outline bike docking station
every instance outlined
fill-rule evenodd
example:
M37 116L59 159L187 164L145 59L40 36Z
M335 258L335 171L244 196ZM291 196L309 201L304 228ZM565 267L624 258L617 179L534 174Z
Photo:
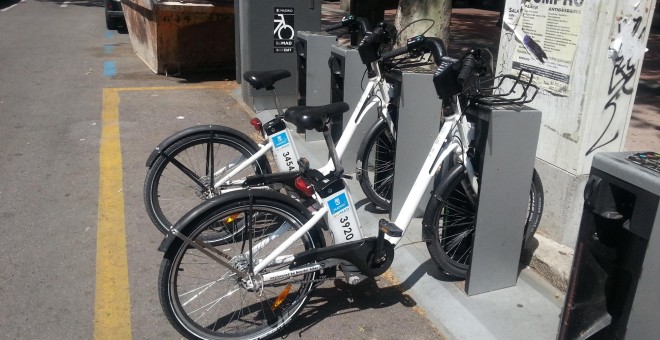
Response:
M386 74L386 79L397 87L399 92L398 111L394 116L397 127L396 155L405 155L405 157L395 157L394 164L395 168L393 182L393 190L391 204L390 220L396 220L407 198L407 194L415 181L415 175L419 173L426 158L431 149L433 142L433 136L437 135L441 125L441 113L442 101L438 99L433 85L433 70L426 68L417 67L391 71ZM420 202L414 215L416 217L421 217L429 199L434 183L431 184Z
M358 103L365 87L369 80L366 74L366 67L362 61L356 47L340 45L335 44L331 46L329 63L330 73L331 102L346 102L349 106L349 112L353 111ZM373 106L370 110L366 112L362 121L357 127L355 132L342 158L342 164L345 169L355 169L357 154L360 145L360 141L364 138L370 127L376 122L378 115L377 110L377 106ZM338 140L344 128L348 123L348 116L337 118L332 124L331 132L333 140Z
M297 31L319 31L321 22L321 0L239 0L235 3L236 19L237 69L237 81L241 83L242 98L247 105L256 112L275 108L272 96L266 89L255 90L249 84L241 81L243 73L247 71L265 71L277 69L284 69L289 71L292 76L277 83L276 90L281 102L284 107L297 106L297 61L295 49L295 37Z
M331 47L335 44L337 39L334 35L324 32L297 31L296 36L295 47L297 56L298 100L297 105L302 106L316 106L325 105L331 102L331 76L328 70L328 58L330 55ZM322 140L323 136L321 132L311 130L303 131L306 141Z
M487 133L484 139L476 143L479 156L478 171L481 175L474 239L470 267L465 283L465 293L470 296L515 286L518 278L530 187L541 123L541 111L525 106L517 105L504 105L486 106L480 105L469 109L465 113L478 124L478 129L486 129Z

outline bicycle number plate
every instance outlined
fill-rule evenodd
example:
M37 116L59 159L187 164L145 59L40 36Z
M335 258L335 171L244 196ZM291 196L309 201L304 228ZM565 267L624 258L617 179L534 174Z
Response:
M324 199L324 204L328 207L329 211L328 223L334 235L335 243L342 243L353 240L361 239L362 235L353 206L350 202L346 190L342 190Z
M286 130L280 132L273 135L269 136L273 144L274 148L274 155L278 168L282 171L294 171L298 169L297 160L298 157L295 150L290 142L289 136Z

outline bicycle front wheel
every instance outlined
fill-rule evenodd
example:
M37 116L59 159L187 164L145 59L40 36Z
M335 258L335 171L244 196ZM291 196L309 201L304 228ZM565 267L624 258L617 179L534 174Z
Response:
M396 150L396 142L385 121L379 120L371 130L366 140L366 144L360 148L361 152L358 156L360 163L358 170L358 179L362 189L365 194L370 201L379 208L388 211L391 209L391 203L393 188L395 152Z
M220 194L225 187L218 189L214 188L212 184L246 160L257 151L254 142L250 143L246 137L242 139L234 135L217 131L204 131L185 137L169 146L147 171L144 187L144 199L147 212L154 225L164 234L167 230L186 213L201 202ZM243 178L252 175L270 173L270 168L264 156L256 162L245 168L233 177L234 187L239 188Z
M159 279L159 292L162 309L169 321L183 336L193 339L259 339L271 336L287 324L302 308L314 286L318 273L314 272L292 277L286 277L263 283L261 275L288 268L295 254L307 250L321 247L322 243L317 233L307 232L261 273L246 280L242 279L219 263L178 239L167 250L161 265ZM187 236L194 242L198 242L225 254L230 258L229 263L235 268L247 274L251 258L253 266L260 262L307 221L308 217L290 205L274 199L255 194L251 203L246 197L218 205L204 217L199 218L186 229ZM244 230L240 233L232 233L232 238L216 246L207 242L204 235L210 228L214 232L220 223L228 230Z
M458 165L449 171L445 179L446 183L437 194L438 199L432 198L427 207L433 213L430 228L427 232L427 247L431 256L438 266L451 275L463 278L467 277L473 246L473 238L476 222L476 210L478 195L473 190L468 177L462 165ZM523 244L531 238L539 225L543 207L543 190L540 178L534 169L529 195L527 216L525 222Z

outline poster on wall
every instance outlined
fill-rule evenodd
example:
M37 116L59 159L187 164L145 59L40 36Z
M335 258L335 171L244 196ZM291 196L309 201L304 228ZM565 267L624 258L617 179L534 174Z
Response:
M541 88L558 95L567 95L569 90L574 61L576 55L577 45L581 32L582 20L584 13L583 0L508 0L506 15L504 19L505 28L515 34L517 42L512 58L512 70L525 70L534 74L536 84Z
M273 33L274 37L274 53L293 53L294 49L294 38L295 34L294 25L294 8L284 7L274 7L274 29Z

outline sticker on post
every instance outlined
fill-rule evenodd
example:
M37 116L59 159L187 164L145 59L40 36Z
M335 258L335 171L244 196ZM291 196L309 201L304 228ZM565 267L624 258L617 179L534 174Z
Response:
M274 29L273 33L274 37L274 53L293 53L295 31L294 26L294 8L286 7L276 7L274 10Z

